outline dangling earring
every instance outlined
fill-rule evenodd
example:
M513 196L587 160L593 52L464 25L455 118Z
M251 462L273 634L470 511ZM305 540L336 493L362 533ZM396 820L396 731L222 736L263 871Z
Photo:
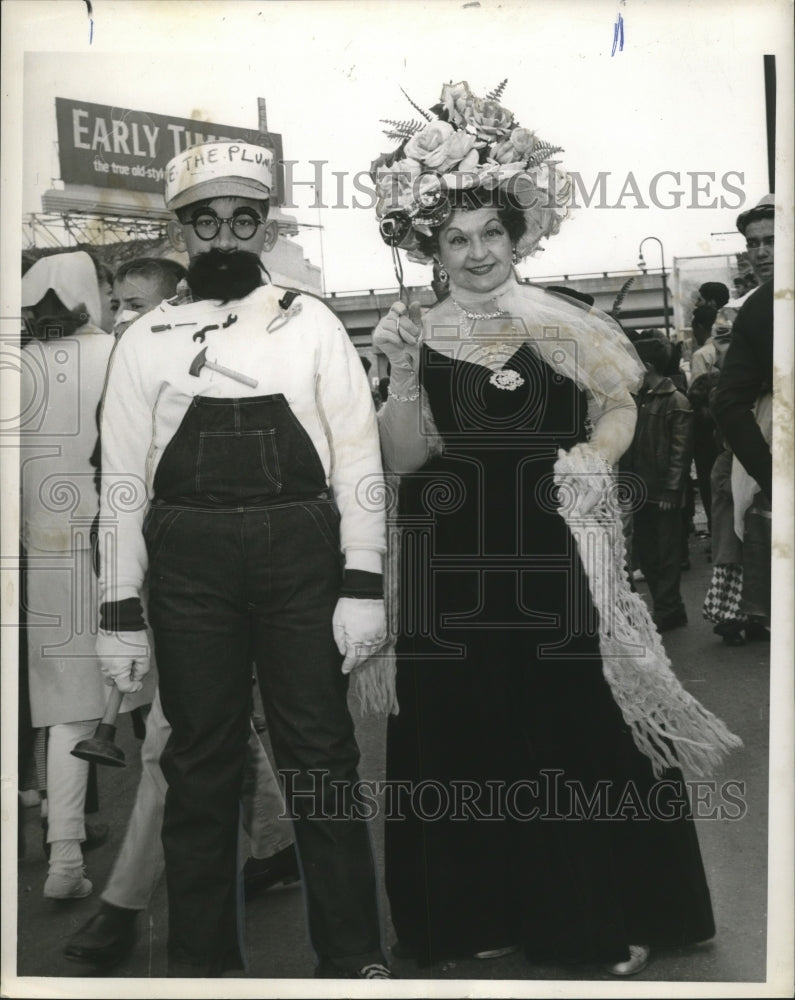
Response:
M512 250L512 261L515 266L520 262L520 257L515 246L514 246Z
M439 262L436 262L436 271L438 280L443 283L447 282L449 278L448 272L446 270Z

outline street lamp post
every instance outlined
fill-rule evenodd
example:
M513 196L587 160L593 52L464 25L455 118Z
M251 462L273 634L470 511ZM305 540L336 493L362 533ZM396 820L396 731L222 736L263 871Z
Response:
M644 243L650 240L654 240L659 244L661 256L662 270L662 281L663 299L664 319L666 336L670 341L670 330L668 304L667 278L666 274L663 245L661 240L655 236L647 236L641 242L639 246L639 259L638 264L641 270L645 273L646 269L646 265L642 250Z

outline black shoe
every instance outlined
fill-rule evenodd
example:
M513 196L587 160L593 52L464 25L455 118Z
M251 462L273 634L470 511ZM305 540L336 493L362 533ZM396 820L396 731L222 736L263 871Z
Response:
M115 964L121 961L132 951L137 939L136 919L139 911L121 908L102 901L99 911L84 924L69 940L64 949L65 956L70 959L105 966Z
M671 614L655 619L655 624L659 632L666 631L675 628L687 625L688 621L686 611L682 610Z
M395 977L387 965L380 962L367 964L356 970L349 970L339 967L329 960L323 959L314 972L314 978L349 979L391 979Z
M745 622L741 619L731 619L722 621L714 625L713 632L718 635L723 636L741 632L745 627Z
M93 850L101 846L108 840L109 834L109 826L103 823L93 824L86 822L85 825L86 839L81 843L81 849L83 853ZM46 818L41 821L43 848L48 861L50 857L50 845L47 840L48 832L48 819Z
M294 845L292 844L271 857L263 859L248 858L243 870L245 898L250 898L278 884L288 885L299 881L301 877Z
M722 634L722 642L728 646L735 647L743 646L746 644L746 640L741 631L735 631L731 632L726 632Z
M360 968L356 973L356 978L363 979L389 979L394 978L390 969L384 963L371 963Z

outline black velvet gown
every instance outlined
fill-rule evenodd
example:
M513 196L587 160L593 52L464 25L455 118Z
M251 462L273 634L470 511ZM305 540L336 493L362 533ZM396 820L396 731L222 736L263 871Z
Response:
M423 347L419 368L446 451L400 482L400 517L403 529L397 687L400 711L388 724L387 777L394 784L386 821L386 885L399 942L424 964L518 943L537 961L620 961L628 958L628 944L679 945L709 939L715 933L710 897L680 771L669 771L656 782L649 760L636 748L602 673L595 612L573 538L556 508L551 479L558 448L567 449L586 438L586 396L572 381L552 371L526 343L504 365L522 384L500 389L488 369Z

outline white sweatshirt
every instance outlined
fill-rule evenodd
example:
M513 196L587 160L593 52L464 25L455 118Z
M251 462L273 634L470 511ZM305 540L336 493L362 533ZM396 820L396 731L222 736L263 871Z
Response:
M176 306L165 302L130 326L118 342L111 359L101 424L102 458L101 520L100 533L103 601L139 597L148 566L142 527L160 457L179 427L193 397L240 398L281 393L315 446L341 514L341 546L348 568L381 572L381 556L386 548L380 451L372 396L361 361L343 326L319 300L303 294L295 300L294 314L280 327L282 288L266 284L246 297L223 304L206 300ZM188 373L193 360L206 347L208 360L258 381L256 388L204 367L197 377ZM211 324L220 328L206 332L204 341L194 341L193 334Z

